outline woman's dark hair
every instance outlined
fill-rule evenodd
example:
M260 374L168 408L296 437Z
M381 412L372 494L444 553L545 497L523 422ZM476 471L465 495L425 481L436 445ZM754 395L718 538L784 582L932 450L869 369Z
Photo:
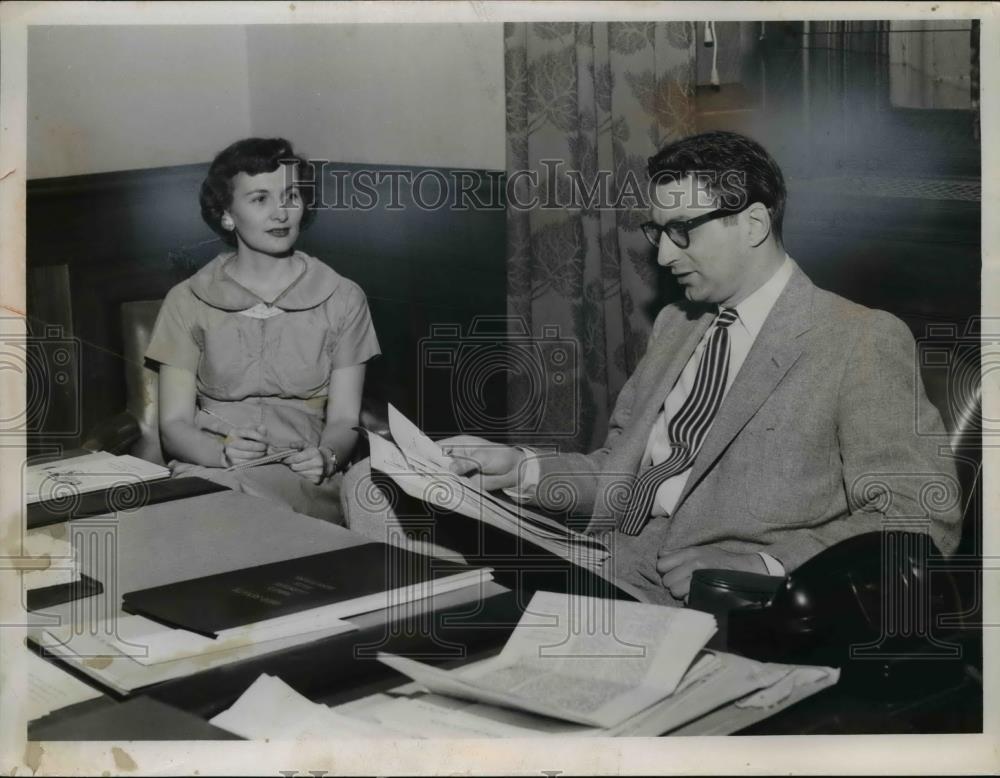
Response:
M247 138L231 144L215 157L202 184L199 198L203 220L229 245L237 245L234 232L222 228L221 221L223 214L232 204L233 190L233 180L237 174L255 175L275 171L283 164L294 164L297 170L304 206L300 229L306 229L315 219L314 198L310 196L314 191L314 171L309 161L296 155L290 142L282 138Z
M703 183L722 208L759 202L768 208L771 218L771 229L777 243L782 245L782 229L786 198L786 188L782 173L776 162L760 144L745 136L733 132L715 131L687 137L666 146L648 160L648 173L653 184L682 180L690 175Z

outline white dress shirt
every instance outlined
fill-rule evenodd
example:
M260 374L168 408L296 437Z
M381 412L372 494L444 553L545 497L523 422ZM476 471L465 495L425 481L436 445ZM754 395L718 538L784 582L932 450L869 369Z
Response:
M733 383L766 319L792 274L793 264L787 257L771 278L734 308L738 318L729 328L730 359L723 401ZM665 401L663 410L659 413L651 431L643 459L643 466L656 465L666 460L671 455L671 446L667 432L669 422L681 408L692 390L701 356L717 326L714 322L705 333ZM673 511L685 487L691 471L690 467L664 481L657 490L651 512L653 516L669 516ZM769 554L760 553L769 575L785 575L785 570L781 563Z
M764 284L733 308L739 318L729 327L730 359L723 402L765 321L792 274L793 265L787 255L784 262ZM643 467L658 464L668 458L672 450L667 432L669 421L680 410L693 387L700 358L716 326L714 322L703 336L666 399L663 407L652 427L642 462ZM651 512L653 516L669 516L676 505L690 475L691 467L665 480L657 490ZM529 457L522 470L523 476L518 490L507 490L511 496L523 500L533 496L540 476L540 468L536 457ZM784 575L785 571L780 562L767 554L760 553L770 575Z
M788 257L771 278L734 308L738 318L729 328L730 358L723 401L746 358L764 322L791 276L792 265ZM662 410L653 425L642 462L643 466L656 465L670 457L671 447L667 432L669 422L681 408L692 390L702 354L717 327L714 322L703 336L666 399ZM652 516L669 516L678 502L690 474L689 468L663 481L656 493L652 509Z

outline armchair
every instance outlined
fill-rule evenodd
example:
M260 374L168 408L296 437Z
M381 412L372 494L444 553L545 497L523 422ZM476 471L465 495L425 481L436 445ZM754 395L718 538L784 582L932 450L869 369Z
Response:
M690 606L714 613L720 624L718 647L764 660L844 665L844 681L875 695L891 696L926 691L932 686L956 682L967 667L982 668L982 569L981 388L977 388L954 416L950 448L958 468L964 507L962 537L957 553L945 558L927 536L897 531L864 534L834 545L786 578L722 570L699 570L693 576Z

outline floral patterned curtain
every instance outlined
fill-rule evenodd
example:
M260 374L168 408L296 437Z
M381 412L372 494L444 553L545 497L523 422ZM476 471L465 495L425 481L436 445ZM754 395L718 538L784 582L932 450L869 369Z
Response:
M664 143L694 132L695 36L691 22L647 23L509 23L505 25L508 196L507 220L508 314L527 326L546 374L542 387L537 380L510 380L508 395L509 412L538 405L533 439L558 445L563 450L591 450L600 445L618 392L642 355L653 318L659 309L655 257L639 226L647 217L647 159ZM571 363L565 362L559 343L567 344Z

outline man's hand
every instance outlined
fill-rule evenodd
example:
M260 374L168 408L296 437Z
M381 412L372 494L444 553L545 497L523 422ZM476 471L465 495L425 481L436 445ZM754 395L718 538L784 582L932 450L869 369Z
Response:
M515 448L493 443L485 439L472 436L456 436L438 442L444 453L453 458L451 465L452 471L460 475L470 475L478 471L482 477L482 490L491 491L516 487L519 466L526 456L523 452Z
M659 552L656 568L662 579L663 584L675 599L687 601L693 572L699 569L728 569L767 574L767 567L758 553L738 553L728 552L714 546L697 546L678 550L663 550Z
M236 428L226 436L223 445L222 459L223 467L228 467L241 464L258 459L265 455L268 448L266 441L266 430L263 426L259 425L255 427Z

